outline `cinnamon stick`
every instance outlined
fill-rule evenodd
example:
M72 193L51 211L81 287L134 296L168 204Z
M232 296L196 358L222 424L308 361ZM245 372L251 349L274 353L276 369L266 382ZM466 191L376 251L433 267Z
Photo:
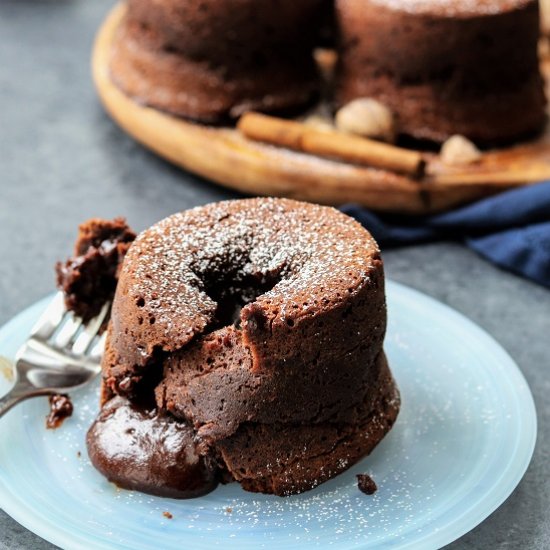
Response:
M323 157L336 158L352 163L374 167L411 175L418 177L424 174L425 161L420 153L373 140L351 135L336 131L322 131L298 122L261 114L250 112L243 115L239 121L237 127L245 136L251 139Z
M539 169L528 168L520 169L511 167L509 170L493 171L495 172L485 171L466 173L442 173L436 174L426 180L429 183L434 183L450 187L479 186L481 185L489 187L509 187L539 182L550 178L550 166L543 166Z

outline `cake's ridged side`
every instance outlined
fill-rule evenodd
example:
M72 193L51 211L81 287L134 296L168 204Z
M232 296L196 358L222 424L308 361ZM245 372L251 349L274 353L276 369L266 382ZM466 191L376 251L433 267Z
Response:
M189 420L197 428L199 436L210 442L232 435L242 422L284 423L353 422L356 418L355 406L372 393L372 380L376 379L380 353L377 358L369 360L369 345L365 344L340 354L326 354L310 365L289 362L269 371L254 373L251 368L252 363L250 354L241 353L247 349L236 343L232 348L214 346L216 358L203 353L200 346L192 346L189 351L167 361L163 380L157 388L157 402L160 407L168 410L177 417ZM212 359L212 369L208 372L194 370L195 366L204 365L208 368Z
M390 430L398 415L400 404L399 393L382 353L377 366L377 372L365 397L364 403L357 407L357 419L349 423L287 424L244 424L236 434L217 445L226 466L233 476L246 490L265 493L271 493L282 496L299 493L313 488L344 471L369 454Z

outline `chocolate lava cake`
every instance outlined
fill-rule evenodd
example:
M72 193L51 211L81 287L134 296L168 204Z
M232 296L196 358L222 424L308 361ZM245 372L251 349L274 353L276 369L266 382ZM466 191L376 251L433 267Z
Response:
M288 495L308 490L343 471L369 453L391 428L399 411L399 395L383 352L386 318L383 265L376 242L357 222L332 208L289 200L260 198L216 203L170 216L140 234L127 251L118 279L102 368L102 409L87 438L89 454L96 468L119 486L177 498L197 496L213 489L218 482L238 481L248 491Z
M537 51L539 32L539 8L537 0L418 0L409 2L396 0L336 0L336 13L340 50L336 89L337 103L341 105L359 97L372 97L387 105L395 114L400 132L413 137L441 142L453 134L461 134L480 144L506 143L529 135L541 129L545 120L545 101Z
M318 91L318 74L312 54L322 13L320 8L327 0L154 0L127 0L127 13L116 37L110 64L113 81L126 93L144 104L178 115L206 122L217 122L240 115L244 110L278 111L299 108L310 102Z

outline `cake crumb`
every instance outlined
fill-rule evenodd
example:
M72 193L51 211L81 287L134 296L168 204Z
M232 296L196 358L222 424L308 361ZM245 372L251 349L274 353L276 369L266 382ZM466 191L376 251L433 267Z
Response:
M225 509L226 513L231 514L233 510L231 507L226 507Z
M163 514L164 517L168 519L173 519L173 515L169 512L168 511L164 511Z
M377 486L373 479L369 475L365 474L357 474L357 484L360 491L368 495L374 494L377 490Z
M46 418L46 429L56 429L60 427L66 418L72 416L73 412L73 405L68 395L62 394L49 395L50 411Z

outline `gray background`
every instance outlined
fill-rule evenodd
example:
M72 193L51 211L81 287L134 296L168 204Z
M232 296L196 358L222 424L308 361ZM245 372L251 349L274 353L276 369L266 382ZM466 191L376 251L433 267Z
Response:
M89 217L125 215L133 227L140 230L177 210L237 195L173 168L129 139L107 118L97 100L90 80L89 57L94 33L111 4L111 0L0 0L0 324L53 289L53 263L70 251L78 223ZM504 505L472 532L448 547L454 550L499 548L550 549L550 379L547 372L550 354L550 292L492 267L459 244L444 243L385 252L384 256L389 276L433 296L467 315L501 342L519 364L533 391L538 411L539 433L535 456L523 481ZM45 549L54 547L26 530L0 511L0 549Z

